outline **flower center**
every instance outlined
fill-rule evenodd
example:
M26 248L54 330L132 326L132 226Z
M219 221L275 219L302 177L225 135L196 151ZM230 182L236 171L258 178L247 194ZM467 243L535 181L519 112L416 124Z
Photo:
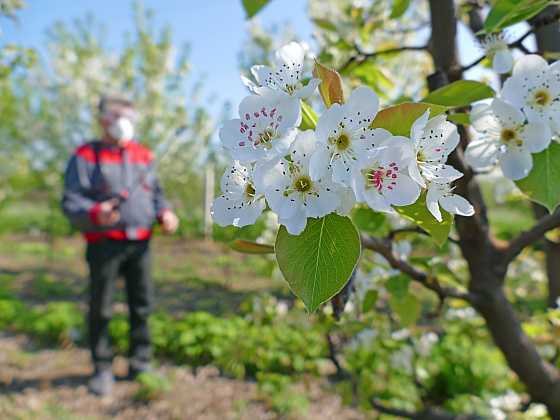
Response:
M338 151L343 151L347 149L350 145L351 141L349 136L345 133L341 133L334 141L334 143L336 146Z
M395 162L391 162L387 169L383 166L375 166L368 169L364 171L364 175L366 179L366 187L374 188L381 192L384 186L390 190L392 190L396 184L396 180L398 176L399 167Z
M256 144L262 144L267 145L271 142L275 135L274 130L268 128L258 135L258 140Z
M297 86L295 85L286 85L286 87L285 88L287 93L291 95L297 90Z
M506 129L508 128L501 130L501 134L500 136L502 141L506 143L507 143L515 139L516 139L517 136L515 131L511 129Z
M303 175L302 175L295 179L295 180L293 184L294 189L299 192L304 193L308 192L312 189L313 184L309 176Z
M550 103L550 99L551 99L550 95L547 90L542 89L535 92L534 97L535 103L541 106L544 106Z
M420 162L424 162L426 159L424 154L423 151L419 151L417 154L417 161Z
M246 197L251 199L255 197L255 192L256 192L254 187L251 183L247 183L245 189L244 193Z

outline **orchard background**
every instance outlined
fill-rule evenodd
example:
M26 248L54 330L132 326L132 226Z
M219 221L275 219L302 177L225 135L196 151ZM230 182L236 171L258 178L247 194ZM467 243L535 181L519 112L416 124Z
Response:
M560 10L554 1L536 0L368 0L320 1L248 0L202 5L169 1L128 4L126 18L96 4L79 5L74 22L61 1L51 3L61 21L47 23L48 31L34 44L26 27L46 6L33 1L5 0L0 1L0 247L0 417L7 418L265 418L560 419L560 212L560 183L556 104L560 101L554 64L546 68L545 92L535 92L536 103L550 108L545 146L531 152L532 165L525 174L512 176L507 166L480 168L467 149L481 139L480 104L516 101L522 85L508 89L525 60L535 54L553 63L560 58ZM307 219L307 227L297 236L289 235L270 210L244 228L212 224L212 201L221 195L219 178L232 159L218 132L236 113L243 96L256 88L252 65L274 65L274 52L293 41L299 42L306 53L306 76L318 78L319 88L302 103L301 130L313 129L333 103L345 104L359 85L375 92L381 106L371 125L408 138L412 124L428 109L457 125L458 145L446 161L464 175L453 182L453 192L470 201L475 214L466 218L443 212L441 223L425 208L425 194L411 206L394 206L398 214L377 211L357 203L348 216L333 215ZM157 309L151 320L157 359L157 375L143 377L138 383L118 382L116 397L103 401L86 393L88 367L84 324L86 281L82 242L63 217L59 205L64 165L75 146L96 135L95 109L100 93L116 89L132 94L142 117L139 136L160 155L159 170L163 184L181 219L181 230L174 238L155 238ZM231 19L227 29L240 39L231 70L244 78L231 81L215 71L227 61L221 32L189 35L188 28L203 17L209 25ZM111 330L117 351L127 353L126 307L121 289ZM498 141L523 140L526 127L539 121L530 108L519 107L525 120L505 133L497 131ZM169 10L186 20L184 25L162 23L158 16ZM326 258L312 273L305 259L328 255L335 248L336 258ZM332 230L331 239L315 233L320 224ZM542 77L529 65L525 77ZM175 35L196 40L186 47ZM117 360L117 371L124 374L123 360ZM305 22L309 34L297 27Z

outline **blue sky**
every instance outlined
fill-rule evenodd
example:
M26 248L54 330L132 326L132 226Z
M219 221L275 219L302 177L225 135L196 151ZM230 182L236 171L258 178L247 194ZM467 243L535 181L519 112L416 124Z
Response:
M186 42L190 44L194 79L205 76L205 95L216 95L216 105L229 99L235 108L246 92L239 78L237 55L246 39L247 24L240 0L143 0L144 7L156 10L155 20L158 27L168 23L173 31L175 42L180 45ZM0 22L3 31L0 42L11 42L40 49L44 46L46 38L45 30L58 20L70 22L75 18L82 17L91 12L107 27L106 40L110 48L119 48L122 44L124 32L132 32L132 0L27 0L27 6L18 13L19 22L14 22L4 19ZM307 0L273 0L259 13L258 18L265 27L273 24L280 25L289 25L303 40L312 41L312 26L306 13ZM459 40L462 62L467 63L478 57L480 51L465 28L461 27L459 31ZM477 69L466 75L470 78L477 78L484 74ZM513 40L523 28L513 28Z
M190 59L192 66L194 79L205 76L204 92L209 96L215 94L217 104L229 99L235 106L247 92L240 81L237 56L246 38L246 30L248 26L240 0L143 0L144 7L155 10L155 20L158 27L168 23L172 28L174 42L178 45L189 43L191 47ZM17 14L19 22L14 23L5 19L1 21L2 31L0 42L12 42L41 49L46 39L45 30L57 21L71 22L75 18L82 17L90 12L107 27L107 45L112 48L119 48L122 44L124 31L132 32L133 23L132 0L27 0L27 6ZM258 19L265 25L289 25L303 39L311 39L312 26L306 14L307 0L273 0L259 14Z

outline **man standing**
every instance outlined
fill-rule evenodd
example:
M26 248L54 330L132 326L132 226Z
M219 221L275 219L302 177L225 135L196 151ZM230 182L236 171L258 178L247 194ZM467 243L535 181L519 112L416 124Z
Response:
M147 322L152 304L152 289L150 259L150 240L153 224L157 220L165 233L174 233L178 226L178 220L166 201L156 176L152 152L133 140L135 113L133 103L121 97L104 97L99 103L99 121L103 135L102 139L89 142L79 147L69 161L65 175L64 192L62 203L64 212L74 226L82 231L87 241L86 257L90 275L88 324L90 349L95 371L90 381L90 390L99 395L106 395L111 392L114 381L112 370L113 353L108 330L108 325L112 315L112 303L116 280L122 274L125 280L130 319L129 374L130 379L149 369L151 354L150 336Z

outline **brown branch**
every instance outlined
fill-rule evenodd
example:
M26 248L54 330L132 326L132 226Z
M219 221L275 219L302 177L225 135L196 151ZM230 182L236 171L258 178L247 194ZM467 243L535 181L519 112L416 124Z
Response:
M505 262L508 263L512 261L516 256L520 254L523 249L541 239L545 233L553 229L560 227L560 208L553 213L543 217L537 221L533 227L528 230L523 232L510 241L509 245L503 250Z
M390 240L385 240L367 235L362 235L361 239L363 247L379 254L385 258L392 267L411 277L415 281L421 284L428 289L436 293L441 302L446 298L453 298L465 300L470 302L474 298L467 292L462 292L453 288L442 286L435 277L419 270L405 261L399 258L393 253Z
M389 407L374 398L370 398L370 403L374 409L384 414L414 420L480 420L481 417L474 415L468 415L449 413L436 408L429 407L419 412L413 412L406 410Z
M428 46L404 46L386 49L377 51L370 53L366 53L362 51L356 44L354 47L359 54L352 56L343 64L339 67L338 71L342 72L355 62L360 64L369 59L384 55L392 54L400 52L409 51L422 51L427 50Z

